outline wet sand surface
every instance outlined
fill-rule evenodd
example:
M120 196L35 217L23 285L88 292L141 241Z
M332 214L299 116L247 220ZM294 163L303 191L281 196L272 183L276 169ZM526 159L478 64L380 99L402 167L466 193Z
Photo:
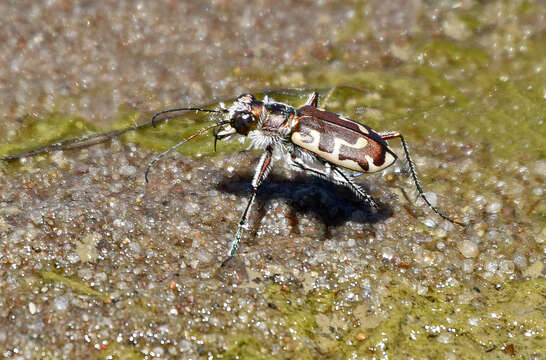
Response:
M154 111L176 106L206 104L250 91L262 97L264 89L301 88L270 95L298 107L304 102L309 88L320 88L324 106L382 130L401 130L409 142L426 193L440 210L470 225L463 229L442 220L416 198L415 188L402 160L384 172L357 179L383 207L374 212L345 189L286 168L280 160L260 191L238 254L227 266L220 268L248 198L250 184L260 152L241 152L243 145L221 143L213 155L211 135L202 137L156 165L148 185L143 179L144 168L153 155L200 128L207 119L190 114L153 129L91 147L0 164L0 356L13 359L140 358L308 359L413 358L540 358L544 342L546 206L544 199L546 168L543 134L545 107L545 2L490 2L466 1L429 4L421 1L328 1L312 2L290 1L162 1L148 2L126 1L5 1L0 4L3 21L0 33L0 157L79 134L118 128L147 120ZM393 149L402 155L401 146L393 139Z

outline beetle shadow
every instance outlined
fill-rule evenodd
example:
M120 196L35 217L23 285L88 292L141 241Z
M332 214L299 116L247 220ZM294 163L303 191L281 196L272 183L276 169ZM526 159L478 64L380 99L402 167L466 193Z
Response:
M328 228L338 226L350 221L366 224L371 224L383 221L393 215L392 207L379 203L379 209L373 209L367 203L356 196L352 191L347 188L316 177L298 173L295 178L291 179L271 173L268 178L263 182L258 190L253 210L257 215L256 219L260 219L266 215L268 203L273 200L283 200L289 204L288 220L294 230L298 227L300 216L306 214L325 224L328 239ZM216 187L217 190L243 197L245 205L248 198L251 193L252 174L242 174L231 177L223 177ZM259 225L259 220L253 222Z

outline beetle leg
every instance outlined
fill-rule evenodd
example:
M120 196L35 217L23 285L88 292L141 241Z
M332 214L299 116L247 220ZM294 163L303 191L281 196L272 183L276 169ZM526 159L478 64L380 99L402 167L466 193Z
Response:
M337 176L336 178L336 182L347 187L351 190L361 199L365 201L372 207L377 209L380 206L376 202L362 187L355 183L341 171L338 167L332 166L332 169Z
M318 107L319 94L316 92L314 92L310 94L305 104L305 105L309 105L314 107Z
M269 146L266 151L262 156L256 168L256 171L252 181L252 193L238 224L238 228L234 240L231 245L227 258L222 262L221 266L224 266L235 254L239 246L243 232L246 228L249 212L253 204L259 187L272 169L272 150Z
M328 171L314 167L312 167L296 159L291 159L290 165L296 169L313 175L328 180L332 180L332 177L330 171Z
M379 134L383 140L386 140L394 138L400 138L402 144L406 159L409 165L410 172L415 184L418 191L419 195L430 208L438 215L442 218L450 222L462 226L466 225L453 219L445 215L432 205L425 195L422 187L417 177L415 165L412 159L411 159L408 145L405 139L402 134L397 131L390 131L388 132L379 133Z
M297 159L291 159L291 165L296 168L305 172L313 175L336 183L347 187L357 195L361 199L367 202L371 207L375 208L379 207L373 198L360 186L356 184L345 174L338 168L330 164L329 170L325 170L310 166L302 162Z

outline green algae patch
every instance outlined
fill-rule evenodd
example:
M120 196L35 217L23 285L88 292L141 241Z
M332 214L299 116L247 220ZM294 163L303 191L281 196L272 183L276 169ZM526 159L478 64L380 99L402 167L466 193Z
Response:
M27 116L22 119L20 123L21 125L16 132L12 133L8 132L0 144L0 156L12 155L29 151L48 145L60 140L76 137L92 132L96 130L90 123L83 118L78 116L72 116L59 113L52 113L44 117Z
M315 359L322 356L330 357L340 351L338 342L328 337L323 337L317 333L321 327L323 313L330 313L335 296L334 292L327 290L317 290L305 297L305 301L301 302L298 298L298 293L284 291L280 285L270 285L265 288L264 296L268 303L269 321L281 321L288 330L285 335L279 334L278 344L282 353L298 354L297 359ZM261 340L255 336L243 333L238 335L230 336L226 339L226 343L230 344L226 352L221 354L223 359L265 359L274 358L267 355L271 341ZM263 344L267 344L265 353Z
M63 283L63 284L84 295L88 296L97 297L106 302L109 303L111 300L108 294L103 292L98 291L94 289L82 282L68 278L54 272L43 270L45 271L40 271L40 275L44 281L50 281Z
M389 289L389 293L384 300L388 315L386 320L372 332L361 347L377 355L391 358L424 357L435 358L442 357L449 353L468 359L505 356L507 351L514 352L519 357L528 358L535 354L544 340L545 330L546 296L546 280L536 280L507 283L501 287L492 285L485 289L445 288L431 289L425 296L418 295L406 285L394 285Z
M434 63L436 68L440 64L450 65L459 68L482 69L486 67L490 59L486 52L475 46L469 46L467 43L444 39L438 40L426 41L416 47L416 51L414 52L415 62L428 63Z
M409 283L392 283L382 301L382 309L372 310L365 302L355 305L349 317L345 311L334 310L334 302L342 300L334 291L316 289L298 299L301 293L283 290L278 284L266 287L264 297L268 300L269 321L285 324L288 336L279 335L278 343L284 353L298 354L298 359L340 359L358 356L384 358L444 358L448 353L467 359L497 358L513 354L520 358L529 358L536 354L544 340L546 318L546 281L541 279L495 284L489 283L483 288L459 286L431 288L425 295L419 295ZM227 359L243 358L248 359L268 358L264 345L268 341L244 332L226 337L228 349L220 355Z
M317 326L311 307L304 303L300 304L294 294L282 290L281 285L271 285L266 288L265 295L269 305L278 316L286 321L286 324L291 330L292 335L291 340L286 346L296 353L303 359L313 359L313 349L309 345L314 337L313 328Z
M271 360L276 358L267 353L263 346L264 342L257 339L249 334L245 335L242 335L230 338L229 343L231 344L226 352L217 357L219 358L231 360L240 359L258 359Z
M108 345L107 350L95 352L96 357L101 359L116 360L138 360L146 358L145 356L133 347L116 343Z

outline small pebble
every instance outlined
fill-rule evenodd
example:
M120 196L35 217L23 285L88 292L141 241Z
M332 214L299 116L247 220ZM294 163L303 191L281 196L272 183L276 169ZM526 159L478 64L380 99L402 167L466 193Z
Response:
M162 357L164 352L163 348L159 347L155 347L150 354L151 355L155 357Z
M430 228L432 228L436 227L437 224L436 224L435 220L431 218L428 218L423 221L423 223L424 225Z
M191 216L196 215L199 211L199 205L195 203L187 202L184 207L184 211L187 215Z
M437 341L444 344L448 344L453 342L453 338L454 338L453 334L449 333L442 333L437 337Z
M68 306L68 300L66 296L58 296L54 301L53 305L55 309L55 310L64 312L65 311L67 310Z
M173 316L177 316L178 314L178 310L175 308L171 308L169 312L169 315Z
M364 333L358 333L356 336L356 340L361 341L365 341L367 339L367 335Z
M394 255L394 251L389 247L384 247L382 250L382 257L386 260L390 260L392 259Z
M499 270L504 273L506 274L510 274L514 273L515 266L513 261L509 260L504 260L500 262Z
M428 292L428 288L427 286L422 284L418 284L417 289L417 293L422 296L426 294Z
M105 272L100 272L95 275L95 277L96 281L103 282L107 280L107 276Z
M123 166L119 169L119 173L122 175L127 176L132 176L136 174L137 172L137 171L136 167L129 165L125 165L127 166Z
M467 258L471 258L476 257L479 253L478 245L474 242L469 240L464 240L466 241L461 242L458 248L462 255Z
M522 269L526 267L527 265L527 260L525 256L521 253L517 252L514 255L513 260L514 264L520 269Z
M494 273L498 270L499 265L497 261L493 260L491 261L486 262L485 267L485 269L487 272Z
M502 208L502 203L499 201L495 201L487 205L485 211L490 214L495 214L499 212Z
M463 262L463 271L466 273L471 273L474 269L474 261L471 259L465 259Z
M38 310L37 311L37 306L32 302L31 301L28 305L30 314L36 314Z

